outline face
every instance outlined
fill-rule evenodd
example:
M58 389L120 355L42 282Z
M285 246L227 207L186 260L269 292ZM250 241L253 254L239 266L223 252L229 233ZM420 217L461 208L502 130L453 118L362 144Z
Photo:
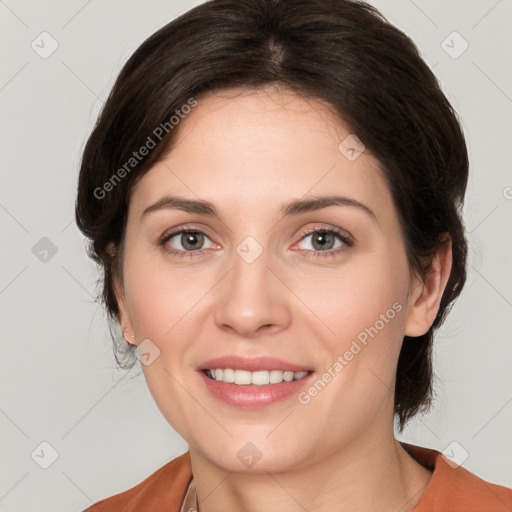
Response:
M124 282L118 289L122 326L135 335L147 384L163 415L196 453L230 472L279 471L308 465L342 449L378 440L379 433L392 431L394 378L403 335L412 334L419 321L415 302L421 293L411 280L401 230L391 195L375 158L365 152L359 155L348 130L320 102L303 99L288 91L269 90L226 92L206 95L179 125L179 136L171 151L136 184L130 200L123 261ZM158 202L167 195L186 201L208 201L208 208L188 203ZM338 196L337 200L318 202L324 196ZM205 370L214 370L214 381Z

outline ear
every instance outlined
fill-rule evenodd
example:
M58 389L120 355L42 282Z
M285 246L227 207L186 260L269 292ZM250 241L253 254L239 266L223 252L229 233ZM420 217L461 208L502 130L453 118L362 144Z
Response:
M126 341L132 344L136 341L132 336L134 335L134 331L126 300L124 289L121 278L117 274L116 272L113 272L112 277L114 291L119 311L118 316L118 320L121 331ZM115 254L115 248L109 243L108 251L113 255Z
M114 278L114 287L119 311L118 316L118 320L122 334L126 341L133 344L135 340L132 336L134 335L134 330L131 321L126 301L123 287L118 278Z
M451 237L445 233L445 238L438 252L434 255L423 279L418 278L414 280L408 303L408 308L405 325L405 336L416 337L425 334L430 328L435 319L438 312L442 296L449 278L452 266L452 244Z

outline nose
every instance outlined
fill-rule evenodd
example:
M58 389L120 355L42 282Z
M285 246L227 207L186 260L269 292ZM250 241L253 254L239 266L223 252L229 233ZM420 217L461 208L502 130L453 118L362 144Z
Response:
M239 337L252 338L275 333L287 328L291 319L289 300L291 293L283 283L283 279L277 276L267 251L263 251L254 261L245 258L238 253L234 254L232 269L216 288L217 297L214 315L216 326L225 331L230 331Z

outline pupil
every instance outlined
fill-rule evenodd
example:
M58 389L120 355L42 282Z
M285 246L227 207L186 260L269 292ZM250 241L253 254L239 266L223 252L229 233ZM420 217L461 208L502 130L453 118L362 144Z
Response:
M197 245L198 245L198 241L197 239L199 236L199 242L202 235L200 233L194 232L189 232L185 234L184 235L184 241L183 246L188 249L195 250Z
M317 239L320 239L320 242L316 244L313 241L313 244L316 248L325 249L326 244L329 244L329 241L333 241L328 239L331 237L332 240L332 234L325 232L320 232L318 233L317 234ZM316 245L320 245L317 248Z

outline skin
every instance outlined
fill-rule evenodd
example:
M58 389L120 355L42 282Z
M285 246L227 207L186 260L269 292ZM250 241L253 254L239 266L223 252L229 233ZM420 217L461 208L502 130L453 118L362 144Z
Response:
M422 280L411 277L395 206L376 159L366 152L351 162L337 147L350 132L319 100L304 99L287 90L269 87L250 91L225 91L205 96L179 126L178 137L170 152L135 185L130 201L123 253L123 282L116 282L122 328L139 343L148 338L161 352L143 371L150 391L165 418L188 443L201 512L279 510L412 511L432 476L430 472L411 458L395 440L393 429L393 393L397 362L403 337L425 334L435 318L451 267L450 243L434 258L430 273ZM268 355L311 367L320 377L367 327L372 326L397 301L403 308L308 404L300 404L295 397L257 410L242 409L222 403L208 392L196 370L206 359L233 354L248 356ZM373 210L376 219L354 206L334 206L288 218L280 214L281 203L322 194L339 194L356 200ZM205 252L195 257L173 258L158 241L165 235L185 227L200 229L208 235L195 246ZM219 209L219 218L165 208L141 217L143 210L167 193L210 201ZM351 248L337 239L326 248L336 254L322 258L314 235L303 235L307 229L337 227L349 233L356 242ZM249 265L235 250L249 234L261 245L263 253ZM236 454L248 441L255 445L263 456L253 467L246 467ZM187 251L179 234L166 244L169 249Z

